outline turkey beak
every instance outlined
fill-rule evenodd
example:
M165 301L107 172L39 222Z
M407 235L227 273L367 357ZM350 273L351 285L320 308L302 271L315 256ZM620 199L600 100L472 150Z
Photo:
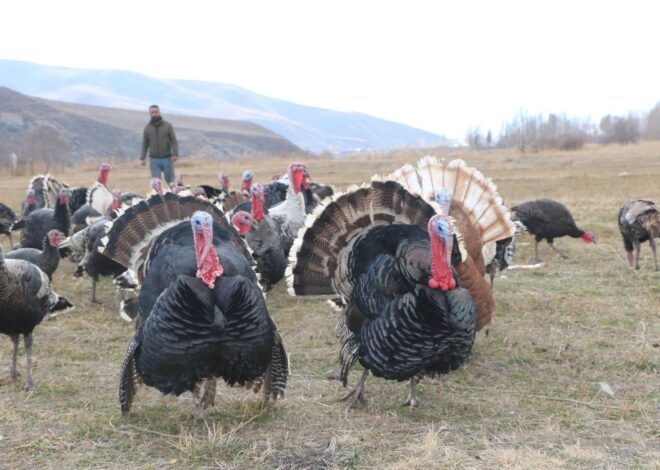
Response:
M251 229L255 229L257 227L257 223L254 219L250 218L247 222L247 224Z

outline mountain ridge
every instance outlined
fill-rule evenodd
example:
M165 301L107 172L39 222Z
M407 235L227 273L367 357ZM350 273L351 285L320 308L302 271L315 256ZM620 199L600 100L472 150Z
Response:
M15 152L19 157L49 159L63 163L82 158L117 157L121 159L138 158L140 150L143 129L148 122L148 116L145 112L63 102L31 97L5 87L0 87L0 157L5 158ZM254 123L234 120L226 120L177 115L164 115L174 126L180 146L182 156L191 155L232 158L263 155L280 155L301 153L301 149L284 138Z
M442 145L448 142L444 137L406 125L356 112L341 112L280 100L247 90L239 86L198 80L160 79L134 72L119 70L97 70L50 66L0 59L0 84L32 96L91 105L143 110L153 103L159 104L165 114L182 114L216 118L249 120L285 137L299 147L318 152L326 150L341 152L364 149L389 149L401 147Z

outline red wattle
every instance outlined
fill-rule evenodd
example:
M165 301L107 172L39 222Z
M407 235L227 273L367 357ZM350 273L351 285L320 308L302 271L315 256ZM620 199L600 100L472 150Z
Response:
M251 214L253 218L257 221L263 220L264 216L263 206L262 204L258 197L252 197L252 209Z
M293 186L293 188L296 195L300 192L300 188L303 183L304 179L304 175L303 175L302 171L298 170L294 171L290 179L291 179L291 183Z
M250 190L252 185L252 181L250 180L243 180L241 188L241 191L248 191Z
M197 260L197 268L196 277L200 278L210 289L214 288L216 279L223 274L224 270L219 261L215 248L212 246L204 259L200 259L203 253L206 242L204 235L200 233L195 233L195 248Z

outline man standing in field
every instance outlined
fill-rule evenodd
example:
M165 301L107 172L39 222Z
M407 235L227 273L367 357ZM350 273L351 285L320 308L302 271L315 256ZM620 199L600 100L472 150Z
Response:
M161 172L166 182L172 187L175 179L174 163L178 158L178 144L174 130L170 123L162 119L158 105L153 105L149 107L150 121L146 126L144 130L140 160L140 165L145 167L147 151L149 151L150 171L152 178L161 178Z

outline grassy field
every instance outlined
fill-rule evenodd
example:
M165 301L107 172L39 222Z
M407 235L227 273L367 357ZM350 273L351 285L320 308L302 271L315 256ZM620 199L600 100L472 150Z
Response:
M540 251L549 266L537 271L509 271L495 283L496 310L492 324L478 335L471 357L461 369L443 378L422 381L418 388L422 406L414 411L400 405L408 392L405 384L369 378L366 389L367 405L348 410L337 399L344 390L323 375L337 364L336 315L320 298L290 298L281 284L266 300L291 356L292 374L284 401L262 408L258 395L220 385L215 408L208 413L206 423L193 420L194 403L189 393L179 398L162 397L152 389L141 388L131 414L122 418L117 403L118 373L133 327L119 319L111 282L104 279L99 290L103 306L88 305L89 279L72 278L74 266L65 260L55 276L54 287L77 305L76 309L45 320L35 331L35 388L27 393L11 383L0 387L0 467L7 468L439 468L660 468L660 273L654 272L649 246L643 245L640 272L628 269L616 223L617 210L629 199L643 196L660 202L660 142L628 146L591 147L577 152L542 152L524 155L514 152L447 152L438 156L461 157L493 178L508 205L539 197L557 198L570 208L580 227L596 231L600 244L585 246L580 240L558 239L555 244L571 256L563 261L545 245ZM386 156L367 156L351 160L311 160L306 162L313 178L342 188L416 159L419 155L399 153ZM228 171L235 185L247 162L235 162L226 166L191 160L178 165L192 183L213 183L218 170ZM126 190L147 190L146 170L125 163L112 171L109 185ZM0 200L18 207L28 179L2 177ZM261 182L286 169L286 160L249 162ZM94 167L56 175L72 184L87 184L94 180ZM533 240L525 235L519 239L516 263L529 263L533 255ZM9 367L11 343L5 336L0 345L0 368ZM351 387L361 371L351 374Z

